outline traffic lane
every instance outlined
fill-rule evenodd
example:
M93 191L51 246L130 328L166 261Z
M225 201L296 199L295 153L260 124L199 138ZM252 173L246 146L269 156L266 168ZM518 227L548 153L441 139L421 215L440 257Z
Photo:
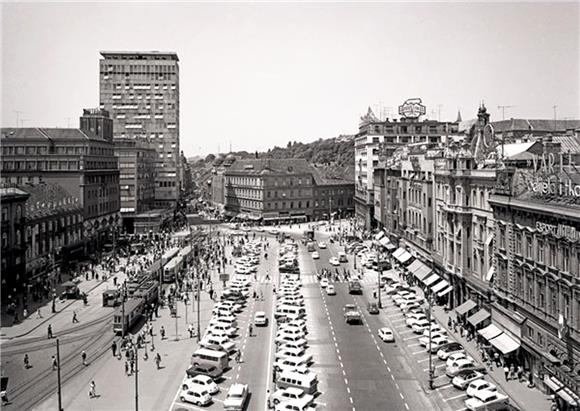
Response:
M353 408L348 391L349 389L345 381L344 371L341 356L337 346L334 324L330 321L328 308L323 295L324 291L316 284L309 284L303 287L303 293L305 300L307 331L308 351L313 357L314 362L310 368L318 375L319 384L318 389L320 394L316 396L315 401L318 409L341 410Z
M346 374L346 382L349 386L354 402L354 408L366 410L383 409L387 403L390 410L408 410L409 408L401 391L398 387L393 375L389 373L363 321L362 325L352 325L344 323L343 308L345 304L355 304L355 297L348 294L348 286L344 284L336 284L337 295L327 299L329 314L335 330L337 342Z
M407 335L401 338L397 338L395 343L385 343L378 336L378 330L383 327L389 325L384 316L380 314L374 315L369 313L366 307L370 299L368 294L356 297L355 301L365 318L365 323L367 330L370 334L372 339L384 365L389 373L389 377L395 381L395 387L401 392L410 408L413 409L434 408L435 404L431 402L426 393L420 379L420 378L427 375L412 366L417 360L413 355L410 359L403 348L413 348L414 351L421 347L418 342L419 335L411 336ZM399 318L398 322L404 324L404 315L403 319Z

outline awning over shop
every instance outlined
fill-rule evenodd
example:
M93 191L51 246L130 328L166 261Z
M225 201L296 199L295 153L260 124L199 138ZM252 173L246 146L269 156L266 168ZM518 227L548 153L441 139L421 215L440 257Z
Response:
M432 273L432 270L426 265L422 263L419 264L421 264L419 268L414 271L414 276L420 280L423 281Z
M422 264L420 260L414 260L407 268L407 269L410 273L414 274L415 270L419 269L420 268Z
M480 330L478 330L478 334L479 334L488 341L496 337L502 333L502 332L498 327L493 324L490 324L490 325Z
M492 344L492 345L504 354L508 354L513 351L520 347L520 343L505 333L503 333L488 341Z
M384 247L386 247L389 243L390 245L390 241L388 237L382 237L379 241L380 244Z
M271 216L269 217L264 217L264 221L268 221L279 220L279 217L277 216Z
M452 291L453 287L451 286L449 286L436 294L440 297L441 297L447 294Z
M394 257L399 261L399 262L404 263L408 261L412 256L410 253L403 249L401 250L403 250L402 253L401 253Z
M486 276L486 281L490 282L493 277L495 270L496 269L492 266L488 271L488 272Z
M463 315L465 314L477 306L477 305L473 300L469 299L455 309L456 313L459 315Z
M441 280L440 282L436 284L431 288L433 292L438 293L450 285L449 284L446 280Z
M561 381L554 377L546 374L544 377L544 383L559 396L564 400L570 405L574 407L580 406L580 397L574 393L571 389L567 388Z
M429 276L422 282L426 285L429 286L433 284L441 278L436 274L433 274Z
M391 243L389 243L384 247L388 250L391 251L396 249L396 246Z
M393 253L393 257L397 258L405 252L406 252L403 248L399 248Z
M476 327L481 323L490 317L492 315L486 310L482 309L477 312L469 317L467 319L469 323L475 327Z
M379 231L375 236L375 240L379 241L383 236L384 238L384 233L383 231Z

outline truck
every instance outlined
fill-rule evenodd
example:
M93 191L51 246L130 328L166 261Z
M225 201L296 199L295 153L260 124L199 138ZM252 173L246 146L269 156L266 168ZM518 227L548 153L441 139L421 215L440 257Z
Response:
M349 281L348 290L349 288L349 294L362 294L362 287L359 281L355 280L351 280L353 281Z
M358 323L362 323L362 317L361 313L357 309L356 305L352 304L346 304L344 307L344 315L345 321L347 324Z

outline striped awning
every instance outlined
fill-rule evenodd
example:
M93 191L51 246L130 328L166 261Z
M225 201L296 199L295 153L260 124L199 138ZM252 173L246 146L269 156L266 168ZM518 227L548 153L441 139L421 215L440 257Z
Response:
M433 284L441 278L436 274L433 274L429 276L422 282L427 286L429 286Z
M502 333L502 332L498 327L493 324L490 324L490 325L480 330L478 330L478 334L479 334L488 341L496 337Z
M477 303L470 299L469 299L455 309L456 313L459 315L463 315L470 311L477 306Z
M447 294L453 290L453 288L452 286L448 286L448 287L437 293L437 296L441 297Z
M431 288L433 292L438 293L450 285L449 284L446 280L441 280L440 282L436 284Z
M469 317L468 317L467 321L475 327L476 327L482 322L489 318L491 315L487 310L483 309L482 309L477 312Z

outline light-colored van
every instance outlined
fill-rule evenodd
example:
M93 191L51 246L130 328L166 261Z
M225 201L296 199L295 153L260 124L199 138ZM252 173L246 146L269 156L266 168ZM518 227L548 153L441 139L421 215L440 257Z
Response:
M191 360L192 365L196 366L202 364L214 366L222 372L228 368L229 364L229 359L228 354L222 351L217 351L201 348L193 353Z
M306 315L305 308L291 305L284 304L278 307L274 314L275 318L278 319L282 317L302 318Z
M315 394L318 390L318 382L317 375L311 371L300 372L296 371L286 371L279 373L276 379L276 384L277 388L282 389L293 387L301 389L308 394Z

